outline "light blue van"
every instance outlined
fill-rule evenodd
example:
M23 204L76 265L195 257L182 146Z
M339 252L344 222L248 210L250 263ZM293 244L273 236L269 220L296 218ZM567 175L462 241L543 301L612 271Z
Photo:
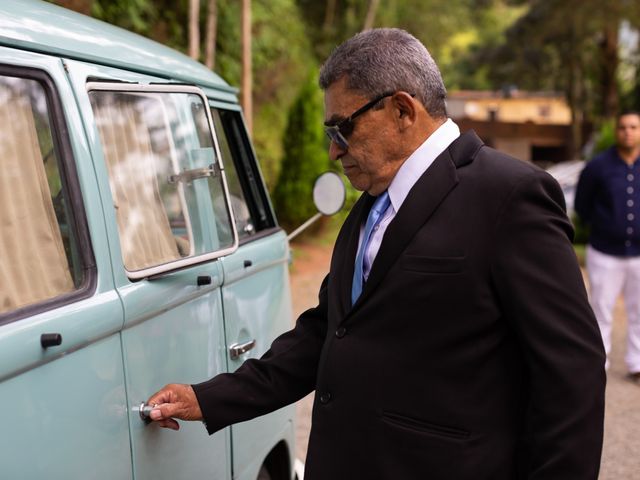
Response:
M0 478L5 479L290 479L294 478L294 410L293 406L208 436L201 423L184 423L179 435L143 421L139 406L151 394L170 381L198 382L239 367L247 358L260 356L278 334L291 326L287 236L277 225L242 117L235 90L203 66L178 53L139 36L46 3L30 0L0 1L0 371Z

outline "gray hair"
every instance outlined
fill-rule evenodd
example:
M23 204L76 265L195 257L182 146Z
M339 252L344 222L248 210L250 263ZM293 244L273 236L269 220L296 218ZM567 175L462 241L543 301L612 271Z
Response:
M419 40L406 31L395 28L382 28L363 31L341 44L334 50L321 68L319 80L320 87L324 90L337 81L346 76L347 88L359 92L372 99L377 96L387 92L404 91L414 95L424 105L428 113L434 118L446 118L446 107L445 103L446 91L439 69L426 48Z

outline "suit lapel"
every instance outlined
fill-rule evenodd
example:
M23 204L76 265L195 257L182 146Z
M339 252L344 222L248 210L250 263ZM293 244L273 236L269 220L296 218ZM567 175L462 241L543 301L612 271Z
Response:
M434 212L449 192L454 188L458 181L455 167L448 154L445 150L412 188L395 217L386 230L382 243L373 264L368 280L364 286L362 294L354 306L364 301L380 282L388 270L416 233Z
M356 203L345 221L344 225L336 241L336 245L334 249L334 257L332 260L332 270L340 273L335 277L337 284L336 286L339 297L341 318L351 309L351 295L353 276L358 244L360 229L367 217L375 198L365 192Z
M413 238L417 232L428 220L448 194L456 187L458 180L456 169L471 162L483 144L474 131L468 131L452 143L450 147L441 154L413 186L393 221L389 224L379 251L374 261L368 280L365 284L361 296L353 307L356 307L368 297L384 277L386 273ZM353 252L346 261L350 262L345 270L350 270L352 279L358 236L356 231L355 240L355 247L351 246ZM360 223L363 219L362 213L358 217ZM352 290L349 283L348 293ZM370 208L371 201L367 204ZM351 302L349 298L347 305Z

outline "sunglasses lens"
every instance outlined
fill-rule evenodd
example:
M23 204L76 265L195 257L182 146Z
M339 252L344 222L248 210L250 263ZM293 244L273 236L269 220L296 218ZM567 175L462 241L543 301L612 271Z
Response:
M341 148L346 150L348 147L348 143L344 137L339 129L335 127L331 127L325 128L325 132L330 140L335 143Z
M339 132L343 138L348 138L346 137L350 136L354 129L354 124L352 120L351 119L347 119L339 124L338 128Z

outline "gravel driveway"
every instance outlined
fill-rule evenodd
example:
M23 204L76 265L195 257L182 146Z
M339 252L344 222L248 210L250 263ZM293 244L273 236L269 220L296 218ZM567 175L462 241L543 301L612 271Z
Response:
M605 437L600 480L640 480L640 385L636 385L625 379L626 370L624 362L625 330L624 309L620 301L615 311L615 322L613 334L613 348L606 395ZM331 246L322 247L313 245L295 244L292 248L295 254L291 272L291 280L294 318L317 303L317 293L322 280L329 267ZM303 460L306 455L313 393L297 403L297 457Z

